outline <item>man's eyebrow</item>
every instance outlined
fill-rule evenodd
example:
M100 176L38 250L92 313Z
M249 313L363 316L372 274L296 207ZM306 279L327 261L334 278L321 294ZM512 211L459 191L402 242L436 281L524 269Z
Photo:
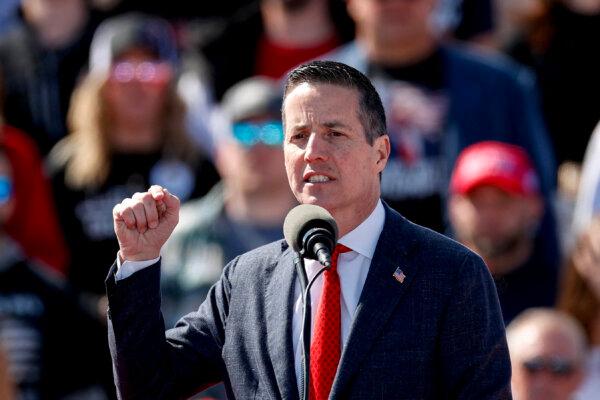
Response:
M330 121L323 123L324 126L328 128L342 128L349 129L350 127L346 124L342 122L337 120L332 120L334 121Z
M343 122L336 120L331 120L333 121L328 121L323 123L322 125L330 129L342 128L343 129L351 129L349 125ZM299 123L301 124L294 124L290 125L290 128L296 131L300 131L305 130L310 128L310 124Z

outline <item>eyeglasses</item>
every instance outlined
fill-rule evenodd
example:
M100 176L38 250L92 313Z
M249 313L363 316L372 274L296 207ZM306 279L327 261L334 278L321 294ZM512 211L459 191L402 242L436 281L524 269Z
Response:
M268 146L278 146L282 145L284 137L282 122L273 120L262 123L249 123L245 122L235 123L233 126L233 135L237 141L245 147L249 148L259 143L262 143Z
M535 357L522 363L524 367L529 373L533 374L546 371L556 376L567 376L572 374L576 368L575 362L559 357L550 357L546 358L540 357Z
M13 187L11 179L7 176L3 175L0 175L0 205L7 203L10 199L12 195L13 191Z
M130 62L119 62L114 65L111 70L110 77L111 80L121 83L127 83L135 80L144 83L154 83L159 84L168 82L172 77L172 68L168 63L160 62L151 62L147 61L138 63Z

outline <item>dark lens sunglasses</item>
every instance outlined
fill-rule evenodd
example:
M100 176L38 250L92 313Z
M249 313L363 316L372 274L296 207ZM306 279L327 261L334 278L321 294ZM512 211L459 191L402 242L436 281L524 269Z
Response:
M541 357L537 357L523 362L524 367L529 373L533 374L546 371L556 376L569 376L575 371L576 367L575 362L559 357L543 358Z

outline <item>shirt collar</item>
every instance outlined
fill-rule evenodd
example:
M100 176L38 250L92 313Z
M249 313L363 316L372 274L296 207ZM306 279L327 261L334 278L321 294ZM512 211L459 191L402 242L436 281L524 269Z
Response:
M385 219L385 211L381 200L379 199L376 206L368 217L359 225L354 229L339 239L338 242L348 247L354 251L372 260L381 232L382 232Z

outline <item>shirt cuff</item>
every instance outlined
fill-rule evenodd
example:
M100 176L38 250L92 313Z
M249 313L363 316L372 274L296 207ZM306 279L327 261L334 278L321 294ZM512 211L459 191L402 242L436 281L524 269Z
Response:
M160 256L156 258L151 260L135 261L131 261L125 260L121 264L121 257L117 255L117 271L115 275L115 281L117 281L125 279L137 272L158 262L160 260Z

